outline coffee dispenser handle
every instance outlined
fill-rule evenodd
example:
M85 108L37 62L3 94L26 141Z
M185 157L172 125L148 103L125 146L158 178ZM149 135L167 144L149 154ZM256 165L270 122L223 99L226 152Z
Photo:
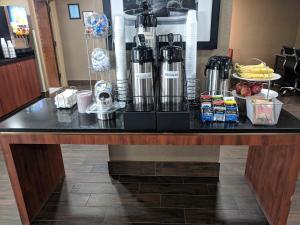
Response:
M223 72L224 74L223 78L226 79L230 78L229 77L229 69L225 68Z
M174 42L174 34L173 33L169 33L168 35L168 39L169 45L171 45L172 46Z
M147 0L145 0L142 2L142 6L144 13L148 13L149 11L149 6Z
M204 75L207 76L207 74L208 66L205 67Z
M140 46L145 46L145 41L146 43L145 36L144 34L139 34L138 36L140 44L142 45Z
M224 79L229 79L230 77L230 71L231 71L233 67L232 63L228 63L224 68L224 72L223 70L224 76L223 74L224 78L223 76Z

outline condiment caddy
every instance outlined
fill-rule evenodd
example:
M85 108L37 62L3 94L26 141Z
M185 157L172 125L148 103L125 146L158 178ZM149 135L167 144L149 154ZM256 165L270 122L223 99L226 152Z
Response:
M227 96L222 95L220 91L216 93L214 90L214 94L211 95L211 92L206 92L202 93L200 97L201 101L201 113L200 118L204 123L209 122L221 122L238 123L239 121L239 112L236 100L233 96L230 96L229 91L227 95Z
M239 83L237 85L236 90L232 90L232 95L238 98L245 99L249 96L254 95L258 96L258 95L267 99L272 99L278 97L278 93L274 91L271 90L271 82L279 79L282 77L278 74L274 73L274 71L265 64L265 63L258 59L251 59L259 62L259 64L244 66L238 65L237 63L235 67L236 73L233 74L232 77L242 81L240 85L246 85L245 89L245 93L241 95L241 94L238 87ZM251 93L251 87L248 87L253 85L254 86L258 84L262 85L261 86L260 91L257 93ZM262 86L264 81L268 86L265 90ZM246 84L248 83L249 85Z

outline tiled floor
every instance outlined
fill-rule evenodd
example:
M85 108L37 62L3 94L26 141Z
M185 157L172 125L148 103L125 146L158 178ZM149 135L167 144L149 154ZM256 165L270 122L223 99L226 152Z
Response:
M267 223L256 202L253 194L246 183L243 175L247 155L247 151L229 147L221 149L221 171L220 182L196 178L168 177L147 177L109 176L107 165L108 154L106 146L80 146L66 145L62 148L67 177L63 185L57 189L37 219L36 225L107 225L112 224L119 225L132 224L136 225L175 224L181 225L186 224L203 225L207 224L254 225L266 225ZM0 152L0 225L17 225L21 224L1 151ZM300 225L300 180L299 180L289 219L289 225ZM300 117L299 98L295 96L294 100L284 99L286 108L296 115Z

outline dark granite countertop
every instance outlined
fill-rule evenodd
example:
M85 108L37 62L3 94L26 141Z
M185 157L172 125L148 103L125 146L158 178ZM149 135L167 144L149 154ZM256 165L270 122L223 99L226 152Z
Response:
M35 55L28 55L30 56L26 56L12 59L0 59L0 66L1 66L14 63L20 62L26 60L35 58Z
M79 114L76 105L73 109L67 110L56 109L54 103L54 99L47 98L49 99L42 99L5 120L0 123L0 132L61 132L84 133L88 133L121 132L130 132L124 128L124 121L122 112L118 112L116 120L106 121L102 121L98 120L96 114ZM282 110L278 124L274 126L253 126L249 120L245 118L241 120L239 124L216 123L208 124L203 124L194 113L191 117L190 124L190 129L179 132L184 133L300 133L300 120L299 120L287 111Z

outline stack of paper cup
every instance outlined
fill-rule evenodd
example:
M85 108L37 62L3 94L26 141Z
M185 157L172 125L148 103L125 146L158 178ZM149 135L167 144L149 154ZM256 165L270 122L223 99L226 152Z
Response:
M114 38L115 51L116 63L116 74L117 80L118 96L119 100L124 101L126 100L127 94L127 87L128 83L127 72L126 49L125 34L125 27L124 16L119 15L121 16L115 16L114 19L114 26L113 30Z
M186 42L185 61L185 70L187 81L187 91L188 99L190 100L195 99L196 95L196 83L197 85L196 78L197 56L197 12L194 10L189 10L188 13L186 23L185 38Z

